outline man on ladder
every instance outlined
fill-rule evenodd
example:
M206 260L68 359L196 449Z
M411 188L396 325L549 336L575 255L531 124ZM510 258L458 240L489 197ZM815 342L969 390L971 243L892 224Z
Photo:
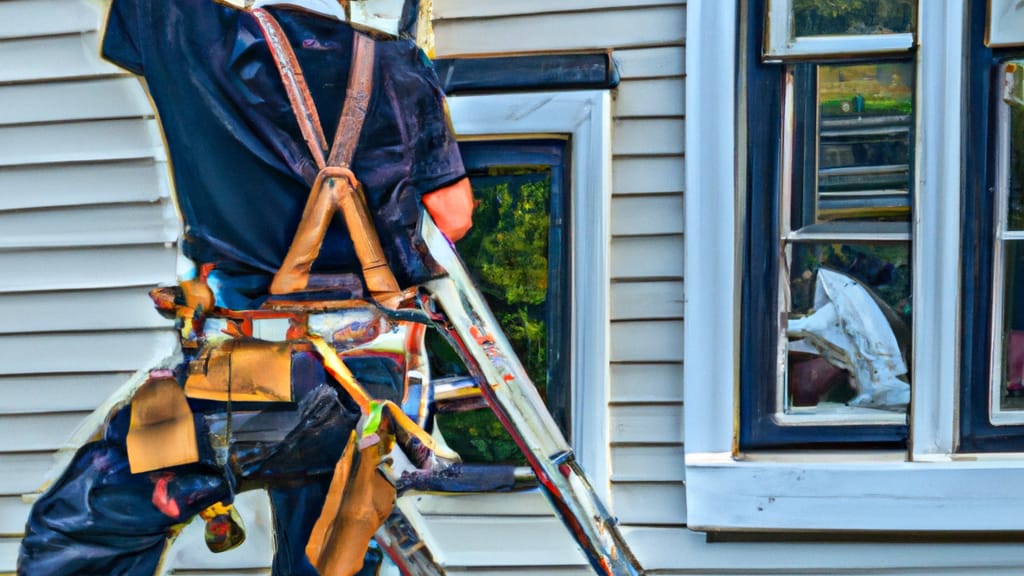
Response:
M389 512L396 493L377 471L381 459L400 452L424 470L458 457L432 441L424 414L400 407L420 363L416 326L435 322L456 346L491 405L517 441L562 518L599 573L638 574L638 568L480 298L449 245L471 226L472 197L435 73L415 44L345 25L325 0L307 0L245 11L207 0L113 0L103 44L103 56L146 79L173 159L176 195L185 227L182 250L196 265L196 274L173 289L154 291L159 310L178 319L184 360L167 370L154 370L125 406L112 412L103 432L79 451L60 479L34 505L19 558L19 574L153 574L177 528L199 513L207 522L207 541L212 550L228 549L243 537L230 501L237 491L264 486L271 496L276 533L275 575L353 574L360 570L366 543ZM409 345L402 361L372 351L384 333L401 335Z

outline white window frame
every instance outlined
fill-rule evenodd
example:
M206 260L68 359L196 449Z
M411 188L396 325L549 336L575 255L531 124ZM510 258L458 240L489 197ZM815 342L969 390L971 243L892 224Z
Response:
M865 531L1000 531L1024 529L1024 503L1018 488L1024 469L1024 454L955 454L959 374L962 64L966 0L920 0L918 24L921 46L917 59L919 88L916 98L915 216L913 223L914 355L910 445L906 451L740 453L738 444L740 282L742 267L739 251L743 204L745 138L743 129L745 88L737 63L738 1L694 0L688 5L687 188L685 272L686 277L684 379L687 510L689 528L698 530ZM738 102L736 107L722 106L722 102Z
M890 53L910 50L914 44L914 34L909 32L865 35L842 35L796 36L793 18L793 0L768 0L768 22L766 26L766 44L764 49L765 57L771 60L796 59L823 54L850 55L860 55L878 53Z
M609 459L608 403L610 384L610 292L608 280L610 271L611 137L611 98L608 90L451 96L447 101L457 136L527 136L551 134L568 135L570 144L570 181L571 227L568 237L571 244L571 333L570 337L572 396L572 446L594 489L604 501L609 502Z

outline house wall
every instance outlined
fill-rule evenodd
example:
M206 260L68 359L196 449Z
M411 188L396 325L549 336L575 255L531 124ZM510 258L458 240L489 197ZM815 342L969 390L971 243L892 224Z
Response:
M98 6L87 0L5 0L0 3L0 271L0 495L0 574L11 573L29 504L21 495L38 490L59 449L94 407L173 347L173 327L153 312L145 292L154 285L175 280L177 225L169 190L166 159L150 105L136 81L97 59ZM436 55L612 48L624 80L614 94L611 279L585 279L611 284L611 387L608 404L610 504L645 569L663 574L872 574L1018 574L1024 562L1019 545L994 543L768 542L707 543L703 535L687 530L683 467L682 350L685 56L686 6L682 0L521 0L517 2L434 0ZM582 557L539 494L412 497L430 530L425 536L451 574L590 574ZM250 539L239 551L216 557L206 552L198 525L189 526L171 552L167 571L195 576L266 574L271 546L265 497L247 493L242 502Z
M433 0L436 55L441 56L503 52L613 48L623 81L613 96L613 189L611 223L611 387L609 404L611 507L645 569L660 574L934 574L953 575L1010 574L1024 572L1024 556L1014 543L949 541L928 542L880 538L819 541L767 536L746 541L708 543L705 535L687 530L683 463L682 332L685 152L684 148L685 92L700 86L686 86L685 63L687 2L662 0L523 0L516 2L481 2L473 0ZM474 497L424 499L421 508L431 526L445 526L439 537L447 554L476 525L495 525L495 515L513 515L490 541L522 545L462 548L450 560L468 574L493 574L483 567L505 566L501 573L590 574L571 547L555 555L551 549L555 534L544 502L536 497Z
M0 357L0 545L0 574L12 573L31 498L55 463L55 454L100 403L131 380L134 372L151 366L173 351L176 340L172 323L156 314L146 293L152 286L175 281L179 227L170 192L163 142L149 101L138 80L99 59L97 29L102 19L102 5L84 0L12 0L0 2ZM206 553L199 524L188 528L168 558L168 569L264 568L269 566L271 544L268 507L261 493L242 497L251 543L221 558Z

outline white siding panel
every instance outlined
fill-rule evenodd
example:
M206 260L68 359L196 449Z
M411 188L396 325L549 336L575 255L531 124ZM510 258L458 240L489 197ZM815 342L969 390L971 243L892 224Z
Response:
M685 72L685 48L681 46L668 46L664 47L626 49L614 50L613 57L617 64L620 75L623 80L639 78L654 78L683 76Z
M683 318L683 283L679 281L660 281L658 282L615 282L611 284L611 320L668 319Z
M123 74L124 71L98 58L98 39L96 33L85 33L52 38L38 38L0 41L0 82L11 82L117 74Z
M611 328L611 362L682 362L683 321L629 321L627 322L613 322Z
M570 12L574 11L641 7L645 6L684 5L686 0L587 0L583 3L579 0L524 0L517 2L481 2L477 0L435 0L433 4L433 13L435 20L463 18L496 17L514 15L524 15L551 12Z
M435 20L436 52L438 56L472 53L489 53L641 46L656 44L676 44L682 42L685 31L685 11L681 4L667 7L644 7L635 9L519 16L473 20Z
M0 316L4 321L0 326L0 334L18 333L155 328L171 328L174 322L159 315L145 290L137 288L121 288L90 291L43 292L6 295L0 299Z
M612 383L610 401L617 403L682 402L683 394L682 363L644 364L622 364L612 363L611 368Z
M15 569L17 554L20 544L19 539L12 538L10 539L4 538L0 540L0 572L5 573L13 573Z
M0 3L0 38L8 38L55 35L80 32L95 29L100 18L98 6L83 2L69 2L65 0L10 0Z
M131 371L145 367L169 355L176 347L176 333L170 330L162 331L122 331L13 335L0 335L0 370L7 374ZM39 391L31 390L23 393L35 394ZM1 434L0 438L4 437L17 438Z
M661 525L684 525L686 520L685 486L681 483L612 483L612 497L617 516L621 524Z
M173 243L178 239L179 229L174 208L169 202L89 206L70 209L61 208L21 212L20 218L12 217L10 221L13 238L1 243L2 247L64 247L167 243ZM54 227L48 235L39 232L32 224L45 224ZM0 213L0 226L4 226L4 215Z
M8 536L19 535L23 533L25 523L28 516L30 505L23 500L20 496L0 496L0 536ZM3 564L0 564L0 571L4 570Z
M613 236L644 236L682 234L684 230L684 203L682 195L661 195L647 196L632 195L620 197L613 197L611 207L612 214L611 228Z
M0 213L0 229L5 233L0 238L0 249L7 248L105 246L115 245L175 242L178 235L178 228L174 221L174 210L168 203L106 205Z
M683 117L685 105L684 96L684 80L680 78L658 78L660 79L623 80L618 87L614 108L614 113L617 118L630 117Z
M24 453L6 454L0 453L0 495L20 495L34 491L39 488L40 480L54 464L54 459L48 451L44 453Z
M553 515L553 511L544 494L537 490L496 494L477 494L471 493L442 495L422 494L410 495L414 500L420 513L426 516L479 516L504 515L546 517Z
M0 292L100 288L124 286L146 286L174 280L176 249L169 245L128 246L106 247L98 249L71 249L0 251L0 270L5 271L0 277Z
M0 166L31 164L43 164L53 162L80 162L162 156L162 148L158 148L154 139L156 128L152 120L131 119L0 127Z
M679 155L684 153L685 146L684 129L684 119L660 119L629 119L623 120L615 119L613 131L613 154L618 155Z
M47 412L90 411L94 409L129 379L131 372L116 372L101 374L58 374L7 376L0 376L0 397L5 399L0 409L0 414L22 414ZM38 394L39 390L46 390L48 394Z
M128 76L94 80L47 83L20 84L0 87L0 125L90 119L119 118L153 116L152 108L137 80Z
M611 448L612 469L612 482L683 482L685 477L685 456L682 446L615 446Z
M681 444L683 436L683 412L680 404L662 404L660 405L613 405L610 409L611 444Z
M33 208L95 204L153 202L165 195L165 188L156 184L166 173L166 165L149 159L131 161L39 166L27 166L0 168L0 190L5 191L0 196L0 211Z
M613 164L613 190L615 195L636 194L651 194L682 193L685 188L685 158L681 155L676 156L646 157L616 157Z
M564 526L552 516L544 519L516 517L432 517L429 521L431 535L445 552L448 565L493 567L504 566L572 566L585 564L585 560Z
M644 278L675 279L683 279L683 236L679 236L641 237L627 237L613 238L611 245L611 275L613 279L640 279Z
M0 437L5 438L5 448L14 451L42 451L55 450L64 445L83 418L88 413L58 413L60 414L7 415L0 419ZM41 483L37 481L35 485Z

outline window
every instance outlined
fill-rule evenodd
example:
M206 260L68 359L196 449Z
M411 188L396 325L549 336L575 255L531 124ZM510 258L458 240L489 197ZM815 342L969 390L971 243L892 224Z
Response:
M741 2L703 3L689 14L687 133L687 208L685 380L688 524L694 529L828 531L998 531L1024 528L1024 502L1007 486L1024 472L1024 434L990 418L992 405L1016 418L1005 378L1013 340L1013 265L1016 233L1008 216L1004 228L996 228L994 198L1013 204L1012 177L999 195L986 192L998 179L988 167L995 157L1013 163L1013 118L1002 124L990 118L997 67L1021 56L984 47L985 2L842 2L848 7L872 4L879 18L904 5L908 29L887 25L868 30L799 12L835 3L769 0ZM860 334L877 334L873 353L887 358L890 396L861 399L863 381L878 375L859 373L843 340L801 343L814 327L811 318L830 307L839 309L842 288L860 311L870 310ZM832 324L849 322L849 314L833 310ZM834 36L852 31L853 40L843 43ZM999 403L988 402L993 390L1003 394ZM1002 141L1002 156L988 152ZM1000 114L1012 117L1008 103Z
M568 289L569 244L566 233L570 225L568 198L568 139L561 137L511 139L505 138L464 139L459 147L474 189L476 204L473 229L458 244L459 253L524 366L566 438L571 439L570 417L571 397ZM449 443L468 462L521 462L518 449L489 409L438 414L439 424ZM441 364L442 353L435 353L434 377L464 370L453 351L449 362ZM449 347L439 339L428 348L445 353Z
M563 271L557 276L565 279L562 297L566 303L562 338L568 357L567 370L569 378L567 413L568 435L579 460L602 497L607 500L607 455L601 447L608 444L606 423L602 415L607 405L609 297L607 283L588 281L593 278L607 278L611 189L611 100L608 90L579 90L579 91L452 96L448 100L455 132L468 144L467 169L487 172L494 143L528 144L539 135L553 135L556 139L545 138L547 145L559 143L565 172L564 206L568 209L563 222ZM524 161L518 169L497 169L497 174L521 171L522 166L554 165L549 155L549 159ZM551 169L552 178L557 178L555 169ZM479 180L474 185L487 185Z
M1022 252L1021 195L1024 117L1021 104L1021 64L1024 53L1023 49L993 50L979 46L972 58L987 64L972 71L974 87L971 92L976 101L988 102L990 113L985 117L987 130L981 131L968 146L967 165L974 176L973 189L993 191L971 198L965 208L966 230L973 233L965 258L964 289L964 327L962 345L965 355L963 379L967 384L961 399L961 450L980 452L1015 452L1024 450L1024 415L1021 397L1021 346L1022 308L1019 300L1024 291L1021 274Z

